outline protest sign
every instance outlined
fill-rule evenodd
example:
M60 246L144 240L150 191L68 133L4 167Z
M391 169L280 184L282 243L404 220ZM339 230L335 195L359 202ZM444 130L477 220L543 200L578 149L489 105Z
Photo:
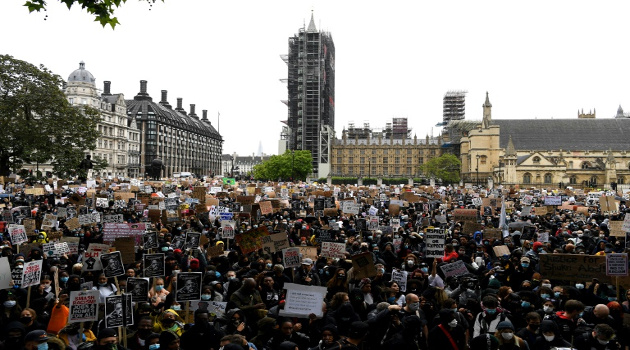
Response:
M142 278L127 278L127 289L132 296L132 302L144 302L148 301L149 280Z
M69 310L68 323L85 322L98 321L98 315L99 291L95 290L89 290L85 291L71 291L69 301Z
M24 264L21 288L27 288L30 286L40 285L41 272L43 260L33 260ZM10 279L10 271L8 275Z
M502 231L498 228L491 228L487 227L483 229L483 239L495 239L499 240L502 239Z
M539 232L537 241L540 242L545 243L549 242L549 232Z
M10 225L9 228L9 233L11 241L13 245L19 245L23 243L28 241L28 239L25 228L23 225Z
M501 257L508 255L509 257L510 253L509 249L507 246L503 245L498 245L500 246L494 246L493 249L495 256L500 257Z
M453 213L453 220L456 221L469 221L476 222L477 220L477 212L479 212L475 209L455 209Z
M229 220L225 221L221 221L221 229L222 229L221 233L221 237L225 239L233 239L235 235L235 228L236 222L232 220Z
M114 248L121 253L121 256L123 264L132 264L135 260L135 243L134 238L130 237L117 237L113 245Z
M376 276L376 270L372 254L368 252L354 255L351 257L352 261L353 271L353 277L358 280L363 278Z
M239 246L243 254L248 254L257 250L262 249L261 237L269 234L268 230L266 226L260 226L260 227L250 230L242 234L236 235L236 242Z
M70 250L67 242L62 242L60 243L54 243L54 247L55 253L57 256L62 256L70 253Z
M444 230L436 229L428 229L425 235L426 245L426 258L441 258L444 256L444 252L445 234Z
M125 274L121 253L117 251L110 253L101 255L100 258L104 273L107 278L120 276Z
M280 233L272 234L268 236L262 236L261 240L263 244L263 249L268 252L271 253L282 251L282 249L291 247L287 238L287 234L283 232Z
M70 219L65 221L65 226L69 229L67 230L73 231L80 228L81 226L80 222L79 224L79 219L75 217L75 218Z
M630 215L625 215L624 221L623 222L622 227L621 229L625 232L630 232Z
M28 219L26 218L22 220L22 224L24 225L27 236L34 236L35 234L36 224L36 220L32 219Z
M351 201L344 201L342 205L342 210L345 214L349 214L358 215L361 207L360 204L355 203Z
M102 270L102 265L100 261L100 256L108 252L109 250L109 245L104 244L100 244L90 243L85 253L84 251L82 271L93 271Z
M82 215L78 215L79 224L82 226L89 226L95 223L94 216L90 214L80 214Z
M214 246L209 246L206 251L207 256L210 258L216 257L220 256L224 254L224 246L223 244L219 244Z
M114 242L117 237L133 237L137 245L142 245L142 237L146 230L146 224L142 223L103 223L103 243L109 243Z
M262 216L263 215L273 214L273 209L271 201L262 201L260 202L259 203Z
M7 257L0 257L0 290L7 289L11 288L11 282L16 279L13 277L12 272L10 268L10 264ZM22 269L20 269L20 275L19 280L21 285L22 278L24 274Z
M21 286L22 282L23 272L23 266L15 266L11 271L11 278L13 282L14 285ZM8 265L6 266L0 266L0 279L4 277L3 273L6 273L6 269L10 266ZM0 290L5 288L2 288L3 286L1 281L0 283ZM0 264L4 261L0 260ZM6 288L9 288L8 284Z
M202 277L202 273L198 272L181 272L177 274L177 283L176 300L179 302L185 301L200 300L201 298Z
M153 231L149 232L148 232L143 235L143 245L144 249L149 249L158 248L159 246L158 236L157 232Z
M546 196L544 199L544 205L547 206L558 206L562 205L562 203L561 196Z
M619 237L625 237L626 233L627 232L624 232L622 228L623 226L623 221L609 221L608 223L608 227L610 234L610 236Z
M345 254L346 250L345 247L345 243L327 242L322 242L321 249L321 256L329 258L336 258L345 259L346 255Z
M450 277L451 276L460 276L465 274L469 272L468 271L463 261L459 260L456 261L448 264L441 265L440 268L444 274L446 278Z
M369 218L367 230L372 231L378 230L379 225L379 217L377 216L370 216Z
M307 258L309 258L316 262L317 258L317 247L300 246L299 248L300 250L300 254L302 259Z
M606 256L601 256L570 254L539 254L540 264L540 273L547 278L554 280L583 281L589 281L593 278L597 278L602 282L610 282L611 280L606 275Z
M111 214L109 215L103 215L102 222L105 223L123 223L124 219L123 214Z
M144 254L143 257L144 277L163 277L165 274L165 255L161 253L159 254Z
M279 311L281 316L294 317L303 317L308 318L310 314L314 314L318 317L323 317L322 306L322 301L326 295L327 291L326 287L312 286L307 286L290 283L284 283L284 289L286 289L286 295L284 309Z
M401 292L406 292L407 280L408 271L402 271L394 269L392 272L391 277L392 281L397 283Z
M178 249L183 249L185 244L185 236L177 236L173 238L172 237L171 246L171 247L173 250Z
M282 250L283 256L283 264L286 268L299 267L302 259L301 260L300 253L300 249L297 247L293 247L291 248L287 248Z
M201 235L201 233L195 232L188 232L186 233L185 248L198 248L199 246L200 239Z
M606 276L628 276L628 253L612 253L606 255Z
M105 298L105 328L111 328L120 327L124 325L124 304L122 295L111 295Z

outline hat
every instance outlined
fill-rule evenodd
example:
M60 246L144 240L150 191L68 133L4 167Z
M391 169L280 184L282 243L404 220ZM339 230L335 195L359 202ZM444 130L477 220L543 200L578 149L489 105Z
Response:
M171 342L178 339L179 337L174 332L167 330L160 333L159 341L160 345L160 348L168 346Z
M311 265L313 264L313 260L309 258L304 258L301 263L303 265Z
M217 247L220 243L221 244L225 245L223 241L217 241L216 243Z
M527 257L522 257L520 260L521 263L530 263L530 259Z
M367 323L360 321L354 321L356 322L352 322L348 335L350 338L357 339L363 338L368 332L369 331L369 327Z
M44 330L36 330L29 332L26 336L24 340L25 343L32 341L43 342L47 341L49 338Z
M182 250L180 249L174 249L173 253L174 252L176 254L181 254L182 252Z
M195 258L194 258L190 260L190 267L193 268L199 268L199 260Z
M488 287L497 289L502 286L501 285L500 281L496 278L491 278L488 283Z
M494 350L499 349L499 343L498 339L494 336L490 334L486 333L487 334L482 334L472 339L471 340L469 345L471 350Z
M97 342L104 338L115 337L118 335L116 331L117 330L115 330L111 328L105 328L101 330L98 332Z
M359 284L359 288L361 288L366 285L369 284L371 284L371 282L370 278L365 278L361 279L361 280Z
M513 325L510 321L506 320L501 322L497 325L497 329L499 330L504 329L511 329L513 332L515 329Z
M533 249L536 250L539 248L541 248L543 245L543 243L536 241L538 242L534 242L533 245Z

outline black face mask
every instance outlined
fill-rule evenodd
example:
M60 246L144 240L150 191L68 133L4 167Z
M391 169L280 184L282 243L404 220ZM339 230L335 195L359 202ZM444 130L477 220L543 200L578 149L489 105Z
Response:
M530 324L529 327L532 331L534 331L539 330L537 329L541 326L538 324Z
M31 317L21 317L20 320L21 323L25 325L30 323L32 319Z

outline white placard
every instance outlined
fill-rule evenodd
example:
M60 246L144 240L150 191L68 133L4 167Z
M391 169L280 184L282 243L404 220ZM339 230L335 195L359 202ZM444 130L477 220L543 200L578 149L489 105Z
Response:
M317 317L323 317L322 304L327 291L327 287L311 286L307 286L290 283L285 283L284 287L287 291L284 309L280 311L280 316L299 317L305 318L314 313Z

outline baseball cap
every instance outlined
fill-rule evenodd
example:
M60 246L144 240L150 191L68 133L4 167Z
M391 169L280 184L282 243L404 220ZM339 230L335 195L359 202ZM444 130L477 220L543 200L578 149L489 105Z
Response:
M304 265L311 265L313 264L313 260L309 258L304 258L306 259L303 259L301 264Z
M35 330L28 333L25 338L25 343L28 342L32 341L43 342L47 341L49 338L44 330Z

